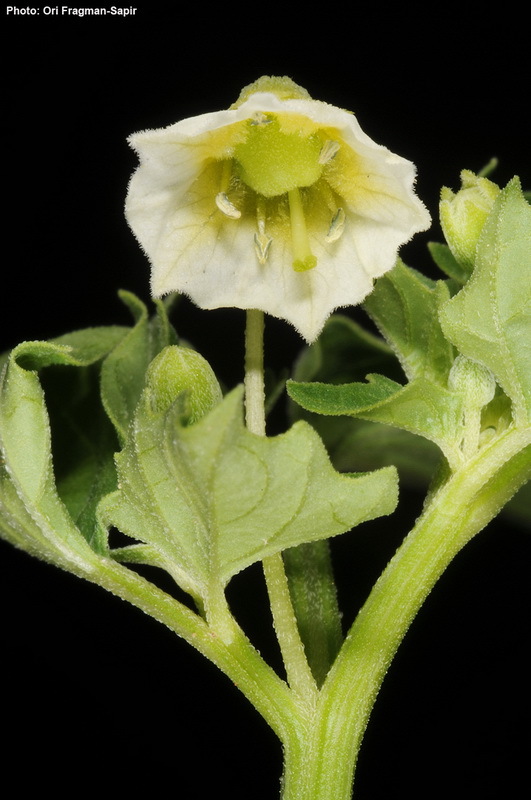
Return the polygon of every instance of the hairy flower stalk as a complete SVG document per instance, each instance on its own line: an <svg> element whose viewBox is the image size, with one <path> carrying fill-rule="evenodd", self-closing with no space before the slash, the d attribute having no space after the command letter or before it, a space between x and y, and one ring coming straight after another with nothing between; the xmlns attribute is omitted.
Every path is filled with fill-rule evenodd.
<svg viewBox="0 0 531 800"><path fill-rule="evenodd" d="M185 293L201 308L235 307L261 310L290 321L309 342L315 340L333 309L362 301L372 288L373 280L394 267L398 248L415 233L429 227L430 216L413 191L415 171L413 164L375 143L362 131L353 113L311 99L307 92L288 78L263 77L244 89L232 108L187 119L166 128L133 134L129 141L140 157L140 165L131 180L126 205L127 220L152 263L152 293L157 297L173 291Z"/></svg>

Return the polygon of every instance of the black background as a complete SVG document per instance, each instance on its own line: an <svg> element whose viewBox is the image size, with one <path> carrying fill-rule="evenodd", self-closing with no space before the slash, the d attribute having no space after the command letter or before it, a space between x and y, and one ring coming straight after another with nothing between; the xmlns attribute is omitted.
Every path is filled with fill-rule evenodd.
<svg viewBox="0 0 531 800"><path fill-rule="evenodd" d="M479 169L494 155L501 160L494 178L503 184L517 172L530 187L528 101L518 96L528 82L523 23L508 3L501 18L466 21L453 11L323 4L317 8L289 11L286 4L207 5L137 4L136 14L127 18L56 16L7 14L3 23L12 47L5 64L3 176L5 253L0 300L1 350L23 339L45 338L88 325L129 322L115 291L126 287L148 300L148 265L123 219L124 195L136 159L124 141L129 133L230 105L242 87L263 74L288 74L318 98L355 111L369 136L418 164L418 193L435 217L441 184L457 187L461 168ZM275 798L282 759L275 737L225 677L160 625L105 592L1 544L1 586L3 699L2 726L9 742L4 767L22 790L75 791L75 783L104 792L148 789L154 797L207 798L228 791L232 798ZM395 796L484 798L508 796L527 774L528 658L525 643L529 613L529 533L508 519L499 519L467 547L443 577L406 638L384 684L361 753L356 790L358 800ZM372 523L334 543L342 601L349 620L421 508L422 497L406 491L392 521ZM200 312L185 302L175 321L180 333L195 342L230 386L241 380L243 313L235 311ZM251 581L261 582L257 568L235 579L229 596L263 651L276 659L266 613L248 598ZM273 365L290 364L302 343L288 324L273 319L269 324L266 359ZM405 248L407 262L434 275L424 243L441 237L437 225Z"/></svg>

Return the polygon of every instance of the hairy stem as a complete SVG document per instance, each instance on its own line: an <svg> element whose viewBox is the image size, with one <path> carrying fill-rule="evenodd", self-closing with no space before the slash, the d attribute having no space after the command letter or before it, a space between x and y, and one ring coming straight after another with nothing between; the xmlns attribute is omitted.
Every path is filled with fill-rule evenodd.
<svg viewBox="0 0 531 800"><path fill-rule="evenodd" d="M315 682L306 658L293 608L281 553L264 558L263 567L272 613L275 630L285 665L288 682L293 690L302 698L313 704L317 691ZM258 435L265 435L265 407L263 351L264 317L263 312L250 309L247 313L245 371L245 394L246 424L249 431Z"/></svg>
<svg viewBox="0 0 531 800"><path fill-rule="evenodd" d="M427 596L448 565L465 544L490 521L531 473L530 431L512 430L482 450L447 481L431 499L424 512L375 585L354 623L320 693L312 723L305 740L291 739L286 748L286 766L283 800L350 800L355 764L370 714L385 675L401 641Z"/></svg>
<svg viewBox="0 0 531 800"><path fill-rule="evenodd" d="M301 713L293 693L261 657L232 618L232 640L228 644L218 637L203 619L170 596L131 570L107 558L101 557L101 563L93 573L83 576L124 599L165 625L190 644L221 669L250 701L282 740L298 735L297 730L300 725Z"/></svg>

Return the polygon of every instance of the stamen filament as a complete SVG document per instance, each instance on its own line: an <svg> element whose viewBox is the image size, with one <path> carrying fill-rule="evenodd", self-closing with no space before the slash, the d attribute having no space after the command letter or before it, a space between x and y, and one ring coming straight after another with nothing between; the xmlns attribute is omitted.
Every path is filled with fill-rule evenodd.
<svg viewBox="0 0 531 800"><path fill-rule="evenodd" d="M265 203L263 197L257 197L257 203L256 207L258 232L254 234L255 251L260 264L265 264L267 260L272 241L272 238L267 235L265 231L266 216Z"/></svg>
<svg viewBox="0 0 531 800"><path fill-rule="evenodd" d="M253 116L250 122L251 126L261 126L269 124L273 121L272 118L263 113L258 111Z"/></svg>
<svg viewBox="0 0 531 800"><path fill-rule="evenodd" d="M254 234L254 239L255 251L260 264L264 265L267 260L272 241L272 239L265 234L260 232Z"/></svg>
<svg viewBox="0 0 531 800"><path fill-rule="evenodd" d="M299 189L295 188L288 192L290 211L291 230L293 254L293 269L298 272L302 272L314 268L317 264L317 259L311 252L302 202Z"/></svg>
<svg viewBox="0 0 531 800"><path fill-rule="evenodd" d="M220 193L227 194L229 187L232 175L232 160L224 160L222 167L222 172L220 186Z"/></svg>
<svg viewBox="0 0 531 800"><path fill-rule="evenodd" d="M333 140L326 140L320 152L318 163L324 165L330 162L336 155L340 148L339 143Z"/></svg>
<svg viewBox="0 0 531 800"><path fill-rule="evenodd" d="M346 218L345 212L342 208L338 208L332 218L330 226L327 234L324 240L328 243L332 243L338 240L341 236L344 230Z"/></svg>
<svg viewBox="0 0 531 800"><path fill-rule="evenodd" d="M218 208L224 215L232 219L238 219L241 217L241 213L232 202L231 202L226 194L220 191L215 197L215 201Z"/></svg>
<svg viewBox="0 0 531 800"><path fill-rule="evenodd" d="M221 182L220 190L216 196L215 201L218 208L224 215L232 219L239 219L241 216L241 212L230 200L227 193L230 185L232 174L232 162L229 160L224 160L222 168Z"/></svg>

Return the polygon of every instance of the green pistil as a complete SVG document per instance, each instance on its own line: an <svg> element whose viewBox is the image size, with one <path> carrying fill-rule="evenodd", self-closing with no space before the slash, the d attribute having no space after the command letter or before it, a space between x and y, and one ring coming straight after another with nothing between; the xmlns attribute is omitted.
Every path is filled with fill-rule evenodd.
<svg viewBox="0 0 531 800"><path fill-rule="evenodd" d="M317 265L317 259L311 252L305 218L300 195L299 189L295 188L288 192L290 212L293 258L293 269L297 272L302 272L307 271L313 268Z"/></svg>

